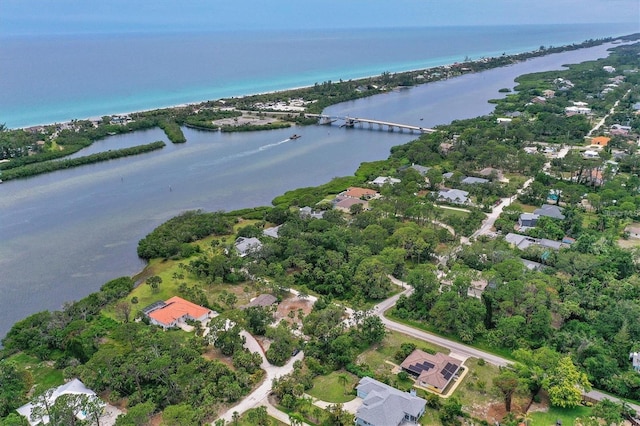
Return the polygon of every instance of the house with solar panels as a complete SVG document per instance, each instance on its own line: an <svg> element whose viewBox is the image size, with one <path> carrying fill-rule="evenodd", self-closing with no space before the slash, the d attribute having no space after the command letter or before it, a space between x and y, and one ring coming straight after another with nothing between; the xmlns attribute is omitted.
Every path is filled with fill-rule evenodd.
<svg viewBox="0 0 640 426"><path fill-rule="evenodd" d="M402 369L414 378L417 386L440 393L444 391L461 368L461 361L447 355L440 353L433 355L416 348L401 364Z"/></svg>

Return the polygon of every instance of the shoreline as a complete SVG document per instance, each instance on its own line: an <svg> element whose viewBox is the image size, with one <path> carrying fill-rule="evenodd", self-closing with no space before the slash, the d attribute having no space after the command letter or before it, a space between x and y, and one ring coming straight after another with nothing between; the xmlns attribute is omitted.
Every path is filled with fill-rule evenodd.
<svg viewBox="0 0 640 426"><path fill-rule="evenodd" d="M141 259L145 264L140 270L129 276L134 282L134 288L139 286L149 274L148 269L150 265L150 260ZM231 97L233 99L270 94L283 93L289 91L304 89L313 87L313 84L308 86L303 86L287 89L270 91L254 94ZM441 65L428 68L422 68L399 72L390 74L396 74L420 72L425 72L439 68L450 67L459 63L455 62L451 64ZM607 50L613 47L628 44L637 43L639 39L626 41L619 43L612 43L620 39L618 37L602 43L598 45L611 45ZM209 101L202 101L198 102L179 104L175 106L164 108L156 108L159 109L164 109L188 107L201 104ZM478 71L476 72L481 72L513 65L515 63L511 63ZM356 81L368 79L377 76L367 76L349 80L347 81ZM448 78L440 80L425 82L409 87L414 87L430 83L447 80ZM505 56L520 55L534 53L539 51L528 51ZM546 56L561 53L568 50L562 50L541 55L540 56ZM121 113L116 115L134 114L138 112L151 111L155 109L149 109L147 110L137 111L129 113ZM539 56L532 56L515 62L523 62ZM580 50L596 46L586 46L571 50ZM474 63L481 62L481 60L472 60L465 63ZM559 46L559 48L564 48L571 45ZM634 34L630 34L620 37L627 37ZM215 101L217 101L231 98L222 98ZM398 87L391 89L395 91ZM567 67L568 64L562 66Z"/></svg>
<svg viewBox="0 0 640 426"><path fill-rule="evenodd" d="M148 112L158 110L167 110L179 108L185 108L200 105L206 102L217 102L229 99L241 99L254 96L268 95L312 88L317 82L312 84L245 94L241 94L229 97L219 98L212 100L200 100L191 102L187 102L166 106L162 106L131 111L123 112L116 112L99 116L93 116L82 118L75 118L64 121L57 121L43 124L43 123L29 125L8 129L11 130L25 130L36 127L44 127L62 125L68 124L77 121L95 120L100 119L104 116L129 116L133 114ZM513 62L519 62L528 60L535 57L551 55L569 50L578 50L594 46L587 46L570 49L573 46L579 46L589 41L585 40L579 43L567 44L552 48L561 50L545 53L541 49L524 51L503 55L506 58L511 58L523 55L534 55L523 59L517 59ZM399 71L390 72L391 75L420 72L424 73L442 68L446 69L461 64L477 64L500 58L502 56L489 56L462 62L445 63L425 68L416 68ZM637 33L615 36L610 36L603 39L595 39L598 40L607 40L596 45L614 44L613 42L632 36ZM381 76L379 74L351 78L343 81L357 82ZM429 81L411 86L413 87L438 81L446 80L449 78L444 78L440 80ZM630 40L615 44L617 46L635 42L636 40ZM511 65L506 64L488 68L488 69L497 68ZM483 70L471 72L473 73L485 71Z"/></svg>
<svg viewBox="0 0 640 426"><path fill-rule="evenodd" d="M130 274L125 273L126 275L134 277L138 276L149 268L149 264L145 264L141 265L140 263L136 262L137 264L134 273ZM505 68L508 66L506 65L501 68ZM513 65L509 65L510 68ZM497 67L495 68L499 68L501 67ZM255 205L255 202L254 204L251 205ZM275 91L278 92L280 91ZM99 283L102 284L104 283Z"/></svg>

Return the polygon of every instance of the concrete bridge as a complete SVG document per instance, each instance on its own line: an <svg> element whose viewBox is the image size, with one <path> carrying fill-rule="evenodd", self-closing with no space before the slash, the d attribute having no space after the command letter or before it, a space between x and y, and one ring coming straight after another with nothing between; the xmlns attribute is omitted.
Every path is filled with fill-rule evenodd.
<svg viewBox="0 0 640 426"><path fill-rule="evenodd" d="M401 131L407 130L411 132L424 133L432 133L436 131L434 129L398 123L364 118L358 118L346 116L334 116L319 114L305 114L306 117L314 118L318 118L320 124L330 124L338 120L345 121L340 127L355 127L356 124L360 124L361 127L368 123L368 128L374 128L374 126L381 130L386 128L389 131L393 131L398 128Z"/></svg>

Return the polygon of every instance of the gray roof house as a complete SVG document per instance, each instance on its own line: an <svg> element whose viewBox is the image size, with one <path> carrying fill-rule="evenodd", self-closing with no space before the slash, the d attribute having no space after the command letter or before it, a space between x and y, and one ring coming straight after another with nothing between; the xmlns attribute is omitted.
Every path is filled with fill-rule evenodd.
<svg viewBox="0 0 640 426"><path fill-rule="evenodd" d="M466 191L455 189L449 189L447 190L443 190L439 191L438 195L438 199L440 200L458 204L466 204L468 201L468 197L469 193Z"/></svg>
<svg viewBox="0 0 640 426"><path fill-rule="evenodd" d="M413 164L413 165L409 167L417 171L423 176L430 170L430 167L420 166L422 165Z"/></svg>
<svg viewBox="0 0 640 426"><path fill-rule="evenodd" d="M545 265L538 262L533 261L522 258L519 259L528 270L534 270L538 271L542 270L545 266Z"/></svg>
<svg viewBox="0 0 640 426"><path fill-rule="evenodd" d="M277 298L270 294L261 294L253 299L246 305L240 308L243 309L254 307L269 307L277 303Z"/></svg>
<svg viewBox="0 0 640 426"><path fill-rule="evenodd" d="M455 172L447 172L442 175L443 179L451 179L453 177L454 173Z"/></svg>
<svg viewBox="0 0 640 426"><path fill-rule="evenodd" d="M263 235L268 236L274 238L278 238L279 235L278 234L280 229L282 225L278 225L278 226L267 228L263 230Z"/></svg>
<svg viewBox="0 0 640 426"><path fill-rule="evenodd" d="M425 400L406 392L403 392L397 389L368 377L363 377L356 388L358 397L363 398L363 403L357 410L355 416L355 424L358 426L394 426L412 424L417 424L418 419L424 414L426 404Z"/></svg>
<svg viewBox="0 0 640 426"><path fill-rule="evenodd" d="M311 218L322 219L324 215L324 211L314 211L311 207L307 206L305 207L300 208L299 213L300 217L303 218Z"/></svg>
<svg viewBox="0 0 640 426"><path fill-rule="evenodd" d="M533 212L536 215L549 217L556 219L564 220L565 216L562 213L562 208L554 205L544 204Z"/></svg>
<svg viewBox="0 0 640 426"><path fill-rule="evenodd" d="M240 257L244 257L251 253L258 251L262 248L262 244L260 240L254 237L248 238L243 237L239 237L235 243L235 247Z"/></svg>
<svg viewBox="0 0 640 426"><path fill-rule="evenodd" d="M505 240L520 250L524 250L532 246L538 246L555 250L559 250L561 248L568 247L569 245L561 242L542 238L535 238L524 235L517 234L513 233L509 233L505 236Z"/></svg>
<svg viewBox="0 0 640 426"><path fill-rule="evenodd" d="M462 184L482 184L487 183L490 181L488 179L475 177L466 177L459 182Z"/></svg>
<svg viewBox="0 0 640 426"><path fill-rule="evenodd" d="M531 213L522 213L518 219L518 223L521 229L524 228L530 228L535 227L539 218L539 215Z"/></svg>

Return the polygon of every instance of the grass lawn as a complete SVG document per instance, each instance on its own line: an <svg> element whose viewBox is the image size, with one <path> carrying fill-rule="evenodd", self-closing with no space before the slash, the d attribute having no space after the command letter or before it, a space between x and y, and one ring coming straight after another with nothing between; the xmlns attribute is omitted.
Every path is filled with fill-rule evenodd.
<svg viewBox="0 0 640 426"><path fill-rule="evenodd" d="M249 411L244 413L239 419L237 425L240 426L254 426L256 425L249 420L249 416L248 414L250 410ZM269 426L286 426L287 424L280 421L272 417L268 416ZM237 424L232 422L228 424Z"/></svg>
<svg viewBox="0 0 640 426"><path fill-rule="evenodd" d="M56 369L51 365L52 363L40 361L38 358L22 353L9 357L9 359L17 364L18 368L23 368L27 370L31 373L34 383L38 384L34 394L39 394L51 388L64 384L64 380L62 371Z"/></svg>
<svg viewBox="0 0 640 426"><path fill-rule="evenodd" d="M531 414L531 426L553 426L556 424L556 420L561 420L563 425L574 425L576 417L583 417L588 416L592 413L592 408L580 406L572 409L563 409L555 407L551 407L548 412L536 412Z"/></svg>
<svg viewBox="0 0 640 426"><path fill-rule="evenodd" d="M237 298L236 307L246 304L261 291L255 284L248 282L233 284L206 284L179 267L180 263L187 264L199 254L195 254L193 258L177 260L152 259L143 272L135 278L143 280L130 294L123 299L129 303L133 297L137 297L138 303L132 307L132 317L141 309L157 301L166 300L173 296L180 295L178 289L181 283L185 283L189 287L196 287L202 289L206 295L210 303L218 304L225 308L225 304L218 301L223 292L236 294ZM158 289L154 291L145 281L148 277L158 275L162 280ZM118 319L114 309L115 304L103 310L105 315L114 319ZM175 274L183 277L178 279Z"/></svg>
<svg viewBox="0 0 640 426"><path fill-rule="evenodd" d="M523 212L528 213L534 213L532 212L539 208L540 207L531 205L523 204L519 202L515 201L510 204L510 207L520 207ZM504 209L508 209L508 206L507 208Z"/></svg>
<svg viewBox="0 0 640 426"><path fill-rule="evenodd" d="M439 417L438 411L434 409L430 408L426 408L424 413L420 420L420 425L427 426L441 426L442 424Z"/></svg>
<svg viewBox="0 0 640 426"><path fill-rule="evenodd" d="M465 218L470 214L464 211L454 210L446 208L441 208L437 210L440 215L440 219L441 221L446 223L447 218L451 218L456 217L464 219ZM459 207L457 208L466 208L463 206Z"/></svg>
<svg viewBox="0 0 640 426"><path fill-rule="evenodd" d="M320 400L333 403L342 403L350 401L356 397L351 392L351 391L359 381L358 377L345 371L336 371L324 376L317 376L314 380L314 387L308 391L308 394ZM340 377L344 376L348 379L346 384L342 384Z"/></svg>
<svg viewBox="0 0 640 426"><path fill-rule="evenodd" d="M455 341L465 344L468 343L463 342L455 335L440 333L428 324L422 321L400 318L393 314L393 310L388 310L385 315L389 318L397 322L408 325L414 328L428 332ZM478 340L469 345L482 350L508 359L512 359L512 356L509 350L494 347L487 344L486 341ZM448 350L444 353L448 354Z"/></svg>
<svg viewBox="0 0 640 426"><path fill-rule="evenodd" d="M484 365L479 365L477 358L470 358L465 361L465 365L469 370L454 394L459 398L465 409L469 409L475 406L484 406L501 401L494 396L496 393L493 384L493 379L499 372L498 367L488 363L484 363Z"/></svg>
<svg viewBox="0 0 640 426"><path fill-rule="evenodd" d="M449 354L450 350L394 331L388 331L383 341L379 344L361 354L358 358L358 362L365 363L374 371L379 374L384 375L390 374L393 367L385 361L389 361L395 364L394 355L399 349L402 343L411 343L415 344L417 348L429 351L441 352L445 354Z"/></svg>

